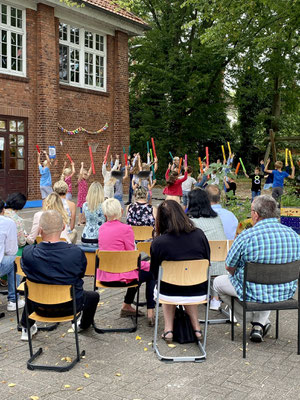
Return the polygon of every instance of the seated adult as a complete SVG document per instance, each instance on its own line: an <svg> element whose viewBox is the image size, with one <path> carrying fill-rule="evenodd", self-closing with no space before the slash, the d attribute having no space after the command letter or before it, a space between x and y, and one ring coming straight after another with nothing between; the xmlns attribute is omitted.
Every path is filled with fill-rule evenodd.
<svg viewBox="0 0 300 400"><path fill-rule="evenodd" d="M78 328L82 330L86 329L92 324L99 299L99 294L96 292L83 290L83 279L87 265L87 261L84 253L78 246L60 241L60 237L64 227L63 219L60 213L54 210L44 211L39 221L41 234L43 241L37 245L26 246L22 254L21 263L22 268L29 280L41 283L48 284L75 285L76 307L77 312L82 311L81 318L78 323ZM41 316L56 317L71 315L73 311L72 301L65 303L56 305L42 306L29 300L28 303L28 311L30 315L34 311ZM26 328L26 315L24 310L22 317L22 331L21 340L28 340L28 333ZM29 319L30 330L30 334L33 335L37 333L37 327L34 320Z"/></svg>
<svg viewBox="0 0 300 400"><path fill-rule="evenodd" d="M24 194L20 193L13 193L8 196L6 202L4 215L14 221L17 227L18 245L20 247L24 247L26 244L26 233L24 221L18 214L17 211L22 210L26 203L27 198Z"/></svg>
<svg viewBox="0 0 300 400"><path fill-rule="evenodd" d="M251 228L243 231L235 240L227 256L226 263L226 268L230 274L216 277L214 281L214 288L219 294L222 300L229 306L231 305L231 295L243 300L243 289L244 269L246 262L252 262L266 264L283 264L295 261L300 259L300 238L292 229L279 223L278 220L278 211L276 202L271 196L265 195L255 197L251 205L251 215L254 226ZM257 285L252 282L247 282L246 289L246 300L251 302L270 303L287 300L293 296L297 288L297 281L293 281L285 284L275 285ZM250 340L257 342L261 342L263 338L269 331L271 327L269 319L270 311L261 311L259 312L247 312L247 318L253 325L250 335ZM235 316L238 321L242 321L242 306L236 303L235 310Z"/></svg>
<svg viewBox="0 0 300 400"><path fill-rule="evenodd" d="M187 217L182 208L175 200L166 200L160 204L158 208L156 222L156 232L157 236L153 241L151 248L151 263L150 270L157 280L159 267L163 261L176 261L210 259L210 248L206 237L201 229L195 227L191 220ZM203 283L199 285L179 287L162 282L160 287L161 293L160 297L162 300L181 301L186 303L185 308L190 317L191 322L197 339L201 338L200 326L198 320L198 305L190 304L207 299L207 282ZM173 327L175 311L175 306L167 304L162 304L163 310L165 326L162 338L169 343L173 340Z"/></svg>
<svg viewBox="0 0 300 400"><path fill-rule="evenodd" d="M135 250L135 246L134 235L132 227L121 222L122 210L120 202L116 199L111 198L104 201L102 208L107 221L99 227L99 250L118 251L131 250ZM113 286L120 283L120 281L124 283L124 287L131 282L138 279L140 283L146 282L146 290L147 310L148 322L149 326L154 326L154 313L155 303L153 296L155 282L152 274L149 270L149 263L143 261L141 266L140 275L137 270L123 273L109 273L102 271L97 271L97 280L102 281L107 285ZM126 317L135 315L136 311L132 306L137 289L138 288L129 288L126 293L120 314L121 317Z"/></svg>
<svg viewBox="0 0 300 400"><path fill-rule="evenodd" d="M18 250L17 229L15 222L11 219L5 216L4 215L4 201L0 199L0 276L7 275L8 287L8 296L7 311L16 311L15 289L14 268L14 261ZM19 299L18 302L18 307L20 308L24 307L25 303L23 300ZM19 276L17 276L17 286L19 283Z"/></svg>
<svg viewBox="0 0 300 400"><path fill-rule="evenodd" d="M232 240L235 238L238 225L238 221L234 214L230 211L223 208L220 204L221 193L219 187L215 185L208 185L205 189L208 195L213 210L220 216L223 226L226 237L228 240Z"/></svg>
<svg viewBox="0 0 300 400"><path fill-rule="evenodd" d="M32 226L31 231L27 237L27 243L32 244L35 242L36 238L40 233L40 219L44 211L55 210L61 214L64 224L64 229L62 230L60 238L65 239L68 243L72 243L71 242L68 232L69 232L68 223L69 225L69 217L63 206L62 200L58 194L53 192L47 196L43 203L43 210L38 212L34 214Z"/></svg>
<svg viewBox="0 0 300 400"><path fill-rule="evenodd" d="M131 204L127 207L127 216L126 221L128 225L139 226L155 226L155 221L157 209L151 205L147 201L147 191L143 186L138 186L134 191L134 196L135 202Z"/></svg>
<svg viewBox="0 0 300 400"><path fill-rule="evenodd" d="M86 201L83 205L82 209L86 222L83 231L81 239L82 243L87 244L98 244L98 234L99 228L105 221L105 217L103 213L102 206L104 199L104 191L102 185L98 182L93 182L90 186L87 194Z"/></svg>
<svg viewBox="0 0 300 400"><path fill-rule="evenodd" d="M187 213L188 216L196 227L202 230L208 240L226 240L226 237L221 219L215 211L211 207L207 192L203 189L200 188L189 192L189 207ZM210 273L212 277L226 273L224 262L212 262L211 264ZM212 288L211 293L210 309L214 310L218 310L221 305L218 295Z"/></svg>

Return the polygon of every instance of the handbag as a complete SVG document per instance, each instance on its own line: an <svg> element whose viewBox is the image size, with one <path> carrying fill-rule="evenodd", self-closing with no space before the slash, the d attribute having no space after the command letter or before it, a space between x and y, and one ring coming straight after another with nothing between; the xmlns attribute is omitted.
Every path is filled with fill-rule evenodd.
<svg viewBox="0 0 300 400"><path fill-rule="evenodd" d="M195 336L194 332L189 316L186 312L181 305L176 307L174 320L173 333L173 341L175 341L181 344L187 343L191 343L195 342Z"/></svg>

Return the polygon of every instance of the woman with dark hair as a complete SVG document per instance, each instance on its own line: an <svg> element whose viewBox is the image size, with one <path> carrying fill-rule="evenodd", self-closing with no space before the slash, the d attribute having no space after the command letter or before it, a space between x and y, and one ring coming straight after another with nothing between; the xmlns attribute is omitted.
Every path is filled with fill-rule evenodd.
<svg viewBox="0 0 300 400"><path fill-rule="evenodd" d="M189 192L189 207L187 213L187 215L191 220L195 227L202 229L208 240L227 240L221 219L216 212L212 209L208 195L206 191L200 188ZM221 275L226 273L224 262L212 262L210 272L212 276ZM210 302L210 310L217 310L221 307L221 302L216 292L211 289L211 294L212 298Z"/></svg>
<svg viewBox="0 0 300 400"><path fill-rule="evenodd" d="M4 216L11 218L16 224L17 228L18 243L18 247L24 247L26 243L26 234L24 222L22 218L17 214L17 211L22 210L26 203L27 199L25 195L21 193L13 193L8 196L8 197L6 201L5 210Z"/></svg>
<svg viewBox="0 0 300 400"><path fill-rule="evenodd" d="M195 227L191 221L185 214L180 204L173 200L165 200L158 208L156 222L156 237L153 242L151 248L151 263L150 270L157 280L159 267L163 261L177 261L201 259L210 259L210 250L208 242L202 230ZM192 304L206 299L207 295L207 282L199 285L180 287L161 282L160 297L163 300L179 301L187 304L185 308L190 317L191 323L194 330L196 339L200 340L201 336L200 326L198 320L198 306ZM163 309L165 324L164 331L162 338L171 344L173 337L173 327L175 311L175 306L167 304L163 304Z"/></svg>

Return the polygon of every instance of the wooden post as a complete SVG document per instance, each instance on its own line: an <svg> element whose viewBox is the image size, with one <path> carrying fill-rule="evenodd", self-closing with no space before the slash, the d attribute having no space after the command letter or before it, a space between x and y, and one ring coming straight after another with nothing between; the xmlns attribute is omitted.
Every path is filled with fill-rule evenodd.
<svg viewBox="0 0 300 400"><path fill-rule="evenodd" d="M271 128L269 132L270 133L270 137L271 145L273 160L274 164L277 160L277 157L275 141L275 134Z"/></svg>

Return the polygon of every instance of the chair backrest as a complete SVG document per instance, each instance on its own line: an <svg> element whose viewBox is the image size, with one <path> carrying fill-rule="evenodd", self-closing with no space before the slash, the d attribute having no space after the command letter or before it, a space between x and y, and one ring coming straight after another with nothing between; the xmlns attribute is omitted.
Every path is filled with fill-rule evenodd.
<svg viewBox="0 0 300 400"><path fill-rule="evenodd" d="M33 282L27 279L25 283L28 291L27 297L31 300L38 303L43 304L57 304L64 303L68 302L72 300L71 294L71 290L72 286L70 285L53 285L38 283Z"/></svg>
<svg viewBox="0 0 300 400"><path fill-rule="evenodd" d="M162 281L173 285L184 286L189 286L199 284L204 282L208 280L208 276L209 260L188 260L186 261L163 261L161 266L163 271L162 276Z"/></svg>
<svg viewBox="0 0 300 400"><path fill-rule="evenodd" d="M42 242L42 237L41 236L37 236L36 239L35 238L37 244L38 244ZM66 239L64 238L60 238L60 241L66 242Z"/></svg>
<svg viewBox="0 0 300 400"><path fill-rule="evenodd" d="M86 252L85 250L85 255L87 259L87 267L85 273L86 276L94 276L95 272L96 255L96 251L92 252Z"/></svg>
<svg viewBox="0 0 300 400"><path fill-rule="evenodd" d="M210 240L209 243L211 252L210 261L213 262L221 262L226 260L227 254L231 246L232 246L233 240Z"/></svg>
<svg viewBox="0 0 300 400"><path fill-rule="evenodd" d="M137 269L139 261L139 251L135 250L131 251L105 251L97 250L96 255L99 260L99 269L106 272L115 273L122 273L132 271Z"/></svg>
<svg viewBox="0 0 300 400"><path fill-rule="evenodd" d="M143 252L146 253L149 257L150 255L150 249L152 242L138 242L137 245L137 249L139 252Z"/></svg>
<svg viewBox="0 0 300 400"><path fill-rule="evenodd" d="M244 280L258 284L270 284L268 285L283 284L289 282L294 281L299 279L300 265L300 260L284 264L268 264L250 263L246 263Z"/></svg>
<svg viewBox="0 0 300 400"><path fill-rule="evenodd" d="M136 241L143 241L147 240L152 239L153 227L154 226L132 226L133 231L134 233L134 237Z"/></svg>
<svg viewBox="0 0 300 400"><path fill-rule="evenodd" d="M25 277L26 275L23 271L21 267L21 262L20 264L21 256L17 256L15 260L16 265L17 269L16 267L16 273L21 276Z"/></svg>

